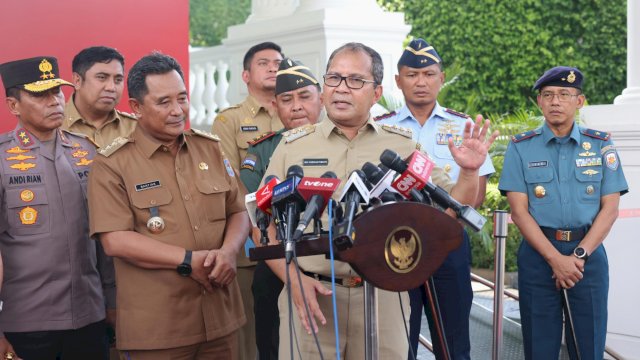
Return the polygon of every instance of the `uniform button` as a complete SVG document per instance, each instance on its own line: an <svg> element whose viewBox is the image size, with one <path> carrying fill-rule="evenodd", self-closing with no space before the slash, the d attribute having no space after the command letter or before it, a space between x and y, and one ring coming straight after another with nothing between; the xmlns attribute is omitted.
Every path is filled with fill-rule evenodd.
<svg viewBox="0 0 640 360"><path fill-rule="evenodd" d="M194 226L194 230L197 231L199 230L199 226L195 225L197 226Z"/></svg>
<svg viewBox="0 0 640 360"><path fill-rule="evenodd" d="M213 187L214 191L218 191L218 187L215 186Z"/></svg>
<svg viewBox="0 0 640 360"><path fill-rule="evenodd" d="M164 146L163 145L162 150L165 152L169 151L168 150L168 148Z"/></svg>
<svg viewBox="0 0 640 360"><path fill-rule="evenodd" d="M156 205L156 201L155 200L151 200L150 203L152 205Z"/></svg>
<svg viewBox="0 0 640 360"><path fill-rule="evenodd" d="M190 198L188 195L186 195L182 198L184 198L184 200L188 201Z"/></svg>

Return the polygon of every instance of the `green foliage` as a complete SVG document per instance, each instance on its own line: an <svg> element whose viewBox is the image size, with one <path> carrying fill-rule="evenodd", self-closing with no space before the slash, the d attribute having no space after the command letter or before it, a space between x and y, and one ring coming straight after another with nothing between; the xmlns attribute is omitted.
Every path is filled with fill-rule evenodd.
<svg viewBox="0 0 640 360"><path fill-rule="evenodd" d="M251 0L189 0L190 12L190 45L195 46L212 46L219 45L226 36L228 27L236 24L243 23L250 13L251 7Z"/></svg>
<svg viewBox="0 0 640 360"><path fill-rule="evenodd" d="M531 88L536 79L547 69L559 65L577 66L585 73L584 91L592 104L611 103L625 86L626 72L626 2L619 0L610 1L596 0L585 1L569 0L499 0L479 1L461 0L439 1L409 0L377 0L386 8L393 11L404 11L407 22L412 25L412 36L424 38L437 49L447 68L448 64L459 63L465 70L454 91L447 95L446 106L460 110L464 109L471 93L475 95L482 108L501 113L517 109L534 109L535 107L528 99L532 94Z"/></svg>

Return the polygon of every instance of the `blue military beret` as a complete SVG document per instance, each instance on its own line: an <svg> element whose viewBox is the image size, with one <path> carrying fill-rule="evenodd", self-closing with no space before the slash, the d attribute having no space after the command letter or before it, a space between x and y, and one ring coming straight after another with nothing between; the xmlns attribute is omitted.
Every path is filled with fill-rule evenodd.
<svg viewBox="0 0 640 360"><path fill-rule="evenodd" d="M275 95L294 90L311 85L318 85L318 82L308 67L304 66L301 62L287 58L286 58L281 61L276 77Z"/></svg>
<svg viewBox="0 0 640 360"><path fill-rule="evenodd" d="M533 90L538 90L545 86L573 87L573 88L582 89L583 74L578 68L563 66L559 66L548 70L538 79L533 87Z"/></svg>
<svg viewBox="0 0 640 360"><path fill-rule="evenodd" d="M420 38L418 38L411 41L405 49L398 62L398 66L406 66L414 68L423 68L434 64L438 64L442 62L441 58L433 47L429 45L426 41Z"/></svg>

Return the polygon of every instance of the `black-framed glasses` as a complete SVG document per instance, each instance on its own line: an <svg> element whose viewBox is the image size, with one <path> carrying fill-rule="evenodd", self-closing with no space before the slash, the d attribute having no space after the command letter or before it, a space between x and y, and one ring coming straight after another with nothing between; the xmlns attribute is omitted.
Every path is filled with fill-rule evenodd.
<svg viewBox="0 0 640 360"><path fill-rule="evenodd" d="M566 92L559 93L547 92L543 92L539 94L543 100L549 102L553 101L553 99L557 96L559 101L562 102L566 102L571 101L572 97L576 97L580 95L581 94L573 94Z"/></svg>
<svg viewBox="0 0 640 360"><path fill-rule="evenodd" d="M363 88L366 83L371 83L376 84L376 81L372 80L368 80L355 77L351 77L341 76L334 74L325 74L323 77L325 85L332 87L338 87L344 80L347 87L351 89L359 89Z"/></svg>

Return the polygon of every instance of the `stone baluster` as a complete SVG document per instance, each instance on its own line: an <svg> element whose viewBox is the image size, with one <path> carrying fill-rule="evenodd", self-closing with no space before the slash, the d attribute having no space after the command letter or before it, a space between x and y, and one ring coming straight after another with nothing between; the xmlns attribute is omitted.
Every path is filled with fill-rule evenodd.
<svg viewBox="0 0 640 360"><path fill-rule="evenodd" d="M211 125L215 116L217 108L217 104L215 100L216 85L215 80L216 65L212 62L208 61L205 65L205 90L203 96L203 101L206 111L206 115L204 119L203 124L207 125Z"/></svg>

